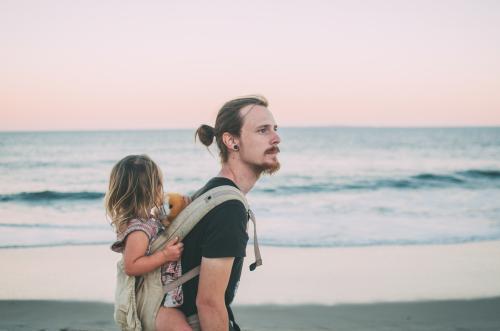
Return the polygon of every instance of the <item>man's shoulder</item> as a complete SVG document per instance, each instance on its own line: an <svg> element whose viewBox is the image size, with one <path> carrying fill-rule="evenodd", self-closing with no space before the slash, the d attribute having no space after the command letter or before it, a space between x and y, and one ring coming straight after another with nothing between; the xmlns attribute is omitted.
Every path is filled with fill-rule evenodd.
<svg viewBox="0 0 500 331"><path fill-rule="evenodd" d="M213 177L200 189L195 193L192 197L193 200L210 190L217 187L227 185L234 186L232 187L238 188L236 184L231 180L225 177Z"/></svg>
<svg viewBox="0 0 500 331"><path fill-rule="evenodd" d="M246 223L248 212L245 205L239 200L234 199L225 201L216 206L205 214L195 226L193 230L201 230L200 235L205 235L205 230L207 225L211 227L216 226L216 227L220 226L224 227L224 222L232 220L233 222L238 220L242 223ZM223 177L213 177L199 190L190 197L194 200L208 191L219 186L229 185L237 188L236 184L230 179Z"/></svg>
<svg viewBox="0 0 500 331"><path fill-rule="evenodd" d="M239 200L228 200L221 203L213 209L214 213L212 214L230 214L238 216L246 216L247 214L247 210L244 204Z"/></svg>

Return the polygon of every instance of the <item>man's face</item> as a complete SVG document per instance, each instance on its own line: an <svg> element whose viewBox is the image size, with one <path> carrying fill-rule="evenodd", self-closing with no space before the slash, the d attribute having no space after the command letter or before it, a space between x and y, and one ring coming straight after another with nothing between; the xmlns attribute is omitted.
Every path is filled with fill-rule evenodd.
<svg viewBox="0 0 500 331"><path fill-rule="evenodd" d="M279 152L278 145L281 141L277 131L277 125L271 113L266 107L257 105L250 105L241 109L241 115L243 118L243 124L239 141L240 148L239 153L242 161L254 167L256 173L261 174L262 172L271 174L279 170L280 166L277 156Z"/></svg>

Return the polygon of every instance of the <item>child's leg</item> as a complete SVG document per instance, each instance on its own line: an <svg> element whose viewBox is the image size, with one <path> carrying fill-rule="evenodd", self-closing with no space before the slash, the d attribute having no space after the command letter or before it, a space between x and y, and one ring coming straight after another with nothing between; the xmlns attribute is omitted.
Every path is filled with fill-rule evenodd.
<svg viewBox="0 0 500 331"><path fill-rule="evenodd" d="M168 308L161 306L157 314L156 320L155 322L157 331L192 331L191 327L188 325L186 318L183 313L179 309L173 308Z"/></svg>

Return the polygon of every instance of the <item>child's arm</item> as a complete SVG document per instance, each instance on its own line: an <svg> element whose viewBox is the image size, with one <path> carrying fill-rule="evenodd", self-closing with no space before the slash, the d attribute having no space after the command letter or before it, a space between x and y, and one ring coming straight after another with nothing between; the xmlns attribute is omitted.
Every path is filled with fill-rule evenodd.
<svg viewBox="0 0 500 331"><path fill-rule="evenodd" d="M127 236L124 252L124 265L125 273L130 276L138 276L154 270L169 261L176 261L180 258L183 248L183 243L178 242L178 237L166 244L165 248L154 253L148 256L145 255L149 243L147 235L141 231L134 231Z"/></svg>

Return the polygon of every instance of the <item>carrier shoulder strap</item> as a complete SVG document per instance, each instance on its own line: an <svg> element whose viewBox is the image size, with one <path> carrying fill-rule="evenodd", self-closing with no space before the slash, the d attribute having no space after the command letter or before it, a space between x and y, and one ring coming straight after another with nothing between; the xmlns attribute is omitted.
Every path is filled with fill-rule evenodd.
<svg viewBox="0 0 500 331"><path fill-rule="evenodd" d="M229 185L222 185L209 190L195 199L180 212L171 224L167 227L166 231L159 236L153 243L151 248L151 252L155 252L158 250L163 248L165 244L176 237L178 237L181 242L184 238L205 215L218 205L229 200L240 200L248 211L249 206L245 198L241 191L234 187Z"/></svg>
<svg viewBox="0 0 500 331"><path fill-rule="evenodd" d="M218 205L229 200L237 200L243 203L252 222L254 227L254 250L256 261L250 266L250 270L254 270L258 266L262 265L262 261L257 239L256 224L255 218L253 213L250 209L245 197L239 189L229 185L223 185L212 189L206 192L195 199L184 209L179 214L168 228L165 233L159 236L153 243L152 248L152 252L162 249L166 243L176 237L181 241L205 215ZM200 271L200 266L197 266L164 287L164 291L167 292L179 286L198 275Z"/></svg>

